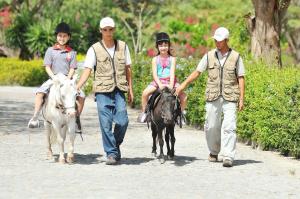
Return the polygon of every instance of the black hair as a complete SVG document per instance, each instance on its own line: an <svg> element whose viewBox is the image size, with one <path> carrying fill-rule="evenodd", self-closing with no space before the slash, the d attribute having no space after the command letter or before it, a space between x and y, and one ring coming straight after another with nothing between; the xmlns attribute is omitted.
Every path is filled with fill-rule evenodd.
<svg viewBox="0 0 300 199"><path fill-rule="evenodd" d="M58 24L55 29L55 35L57 35L59 33L66 33L70 36L71 36L71 32L70 27L67 23L63 22L62 22Z"/></svg>

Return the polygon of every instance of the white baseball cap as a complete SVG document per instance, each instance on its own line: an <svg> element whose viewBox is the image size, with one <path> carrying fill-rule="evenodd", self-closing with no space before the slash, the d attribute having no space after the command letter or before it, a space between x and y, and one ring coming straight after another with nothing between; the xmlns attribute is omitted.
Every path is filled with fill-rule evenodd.
<svg viewBox="0 0 300 199"><path fill-rule="evenodd" d="M109 27L113 27L114 28L115 27L115 23L113 19L109 17L105 17L101 19L100 22L100 28Z"/></svg>
<svg viewBox="0 0 300 199"><path fill-rule="evenodd" d="M222 41L229 38L229 32L227 28L224 27L220 27L216 29L214 34L213 38L218 41Z"/></svg>

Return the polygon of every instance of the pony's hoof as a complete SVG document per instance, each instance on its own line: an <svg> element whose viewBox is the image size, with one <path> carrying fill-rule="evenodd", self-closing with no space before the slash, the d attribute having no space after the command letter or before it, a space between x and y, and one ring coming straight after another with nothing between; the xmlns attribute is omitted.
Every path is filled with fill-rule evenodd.
<svg viewBox="0 0 300 199"><path fill-rule="evenodd" d="M47 160L51 160L55 157L53 157L53 152L52 151L48 151L47 154L46 158Z"/></svg>
<svg viewBox="0 0 300 199"><path fill-rule="evenodd" d="M165 159L164 158L160 158L159 161L162 165L163 164L165 163Z"/></svg>
<svg viewBox="0 0 300 199"><path fill-rule="evenodd" d="M66 163L65 159L59 159L59 163L64 164Z"/></svg>
<svg viewBox="0 0 300 199"><path fill-rule="evenodd" d="M167 158L168 156L168 160L174 160L174 156L172 156L168 155Z"/></svg>
<svg viewBox="0 0 300 199"><path fill-rule="evenodd" d="M67 161L69 164L74 163L75 159L75 157L73 156L68 156L67 159Z"/></svg>
<svg viewBox="0 0 300 199"><path fill-rule="evenodd" d="M156 157L157 155L157 153L155 152L150 153L152 154L152 157Z"/></svg>

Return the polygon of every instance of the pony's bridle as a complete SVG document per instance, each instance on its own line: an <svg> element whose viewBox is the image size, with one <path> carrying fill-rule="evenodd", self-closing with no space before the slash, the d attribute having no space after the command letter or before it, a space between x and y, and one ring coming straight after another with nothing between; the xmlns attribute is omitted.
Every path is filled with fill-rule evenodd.
<svg viewBox="0 0 300 199"><path fill-rule="evenodd" d="M59 90L59 95L60 93L59 97L60 95L59 99L59 103L57 103L55 107L61 111L63 113L61 114L66 114L67 109L69 109L74 108L75 110L75 103L74 106L70 106L68 107L63 105L63 101L61 95L60 89ZM62 87L62 86L61 84L60 88Z"/></svg>

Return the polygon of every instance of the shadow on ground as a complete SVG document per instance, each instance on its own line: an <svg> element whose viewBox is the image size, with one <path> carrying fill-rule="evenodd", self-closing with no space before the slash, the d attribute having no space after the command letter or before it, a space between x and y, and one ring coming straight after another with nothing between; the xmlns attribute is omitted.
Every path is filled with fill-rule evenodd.
<svg viewBox="0 0 300 199"><path fill-rule="evenodd" d="M100 158L103 156L99 154L79 154L75 153L75 162L73 163L78 164L82 164L86 165L93 164L98 164L100 162L99 159Z"/></svg>
<svg viewBox="0 0 300 199"><path fill-rule="evenodd" d="M262 161L250 160L234 160L234 166L242 166L243 165L250 164L263 163Z"/></svg>
<svg viewBox="0 0 300 199"><path fill-rule="evenodd" d="M82 154L74 153L75 158L75 162L72 164L80 164L85 165L96 164L101 163L100 158L103 156L99 154ZM57 161L58 163L59 155L59 154L55 154L53 155L56 163Z"/></svg>
<svg viewBox="0 0 300 199"><path fill-rule="evenodd" d="M202 160L204 159L199 159L195 157L187 156L177 156L175 155L173 162L175 163L172 163L176 166L184 166L188 164L190 164L195 161L198 160Z"/></svg>
<svg viewBox="0 0 300 199"><path fill-rule="evenodd" d="M27 102L19 102L7 100L3 101L0 101L0 131L6 133L23 133L24 131L28 131L27 124L29 120L33 113L34 104ZM43 123L41 120L39 124Z"/></svg>
<svg viewBox="0 0 300 199"><path fill-rule="evenodd" d="M137 157L136 157L132 158L122 158L120 162L120 164L131 165L138 165L149 162L150 161L154 160L154 158Z"/></svg>

